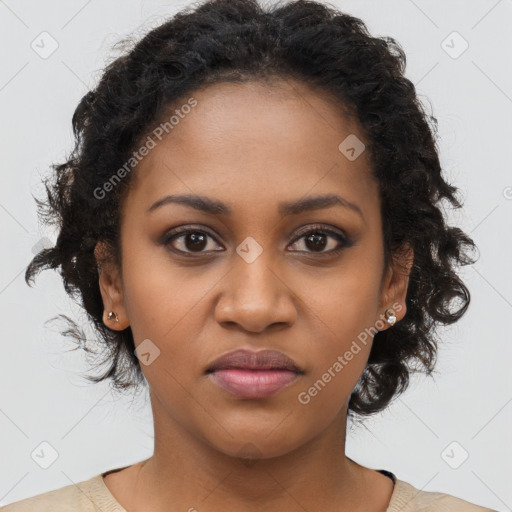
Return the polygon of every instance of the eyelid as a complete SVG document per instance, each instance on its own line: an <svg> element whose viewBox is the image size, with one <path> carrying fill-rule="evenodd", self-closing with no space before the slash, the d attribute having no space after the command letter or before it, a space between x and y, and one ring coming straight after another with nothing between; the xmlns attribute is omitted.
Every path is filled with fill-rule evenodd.
<svg viewBox="0 0 512 512"><path fill-rule="evenodd" d="M312 224L314 225L309 225L302 228L297 232L297 237L290 243L292 243L301 238L312 231L318 231L327 234L332 235L336 235L343 239L344 241L349 242L349 237L343 230L326 225L322 224Z"/></svg>

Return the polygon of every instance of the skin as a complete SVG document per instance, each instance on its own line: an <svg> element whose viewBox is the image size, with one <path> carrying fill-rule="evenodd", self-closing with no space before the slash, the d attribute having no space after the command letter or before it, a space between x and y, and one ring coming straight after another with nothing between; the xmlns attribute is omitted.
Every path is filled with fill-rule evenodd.
<svg viewBox="0 0 512 512"><path fill-rule="evenodd" d="M122 270L108 264L99 272L105 324L116 331L131 326L136 346L148 338L161 352L149 365L140 365L149 384L155 431L155 450L151 458L103 477L108 489L129 512L201 510L212 512L228 510L304 511L305 510L385 512L394 489L391 479L359 464L344 455L348 400L367 363L373 336L333 379L307 405L298 402L298 394L308 390L366 328L378 325L379 331L391 327L382 320L385 311L394 305L398 322L405 316L408 274L395 265L385 269L378 185L372 176L368 150L351 162L337 147L350 133L365 141L362 130L325 96L301 83L288 81L270 83L218 84L194 92L198 105L136 166L136 180L123 205L121 230ZM240 347L280 349L305 370L293 384L269 398L249 400L235 398L214 384L203 372L216 358ZM287 216L278 214L278 202L334 193L359 206L363 215L339 206ZM199 194L224 202L232 208L231 216L205 213L180 204L168 204L146 214L150 205L168 194ZM316 225L345 233L355 242L336 255L321 257L339 245L335 238L324 236L325 249L316 249L298 230ZM168 230L183 225L212 234L198 250L186 235L164 246L159 240ZM248 237L254 238L264 251L250 264L235 249ZM190 258L173 253L171 247L192 253ZM118 323L106 318L109 310L118 313ZM406 267L412 266L412 251L407 252ZM104 254L104 247L98 243L96 256Z"/></svg>

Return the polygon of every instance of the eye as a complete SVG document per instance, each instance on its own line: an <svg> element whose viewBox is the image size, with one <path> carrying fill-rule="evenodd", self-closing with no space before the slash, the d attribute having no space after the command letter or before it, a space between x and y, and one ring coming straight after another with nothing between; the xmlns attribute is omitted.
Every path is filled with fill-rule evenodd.
<svg viewBox="0 0 512 512"><path fill-rule="evenodd" d="M346 247L352 246L352 241L342 233L335 232L335 231L318 226L309 229L301 234L302 235L294 240L293 245L297 245L298 241L304 240L304 246L312 250L300 251L298 252L308 252L317 253L322 255L333 255L338 253ZM331 243L327 242L330 237ZM336 242L332 242L333 239Z"/></svg>
<svg viewBox="0 0 512 512"><path fill-rule="evenodd" d="M210 250L208 250L208 237L215 241L215 237L206 230L195 228L186 227L184 228L178 228L166 233L162 239L162 245L171 247L174 252L187 256L194 253L205 254L217 251L221 251L224 249L215 249L215 244L211 244ZM304 245L308 250L300 250L297 252L316 253L323 255L333 255L338 253L345 248L353 244L352 240L342 233L338 232L319 226L314 226L301 233L299 237L295 239L292 245L299 245L297 242L304 239Z"/></svg>
<svg viewBox="0 0 512 512"><path fill-rule="evenodd" d="M171 249L178 253L187 255L196 252L211 252L203 250L208 247L207 239L210 238L214 239L213 235L212 235L206 231L200 229L184 228L178 228L164 235L161 243L166 246L171 246ZM182 248L178 248L173 244L176 240Z"/></svg>

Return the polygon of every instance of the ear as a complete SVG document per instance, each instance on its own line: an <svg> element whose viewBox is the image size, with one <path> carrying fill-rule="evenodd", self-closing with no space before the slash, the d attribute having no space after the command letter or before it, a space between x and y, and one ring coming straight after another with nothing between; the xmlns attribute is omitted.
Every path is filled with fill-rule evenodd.
<svg viewBox="0 0 512 512"><path fill-rule="evenodd" d="M103 317L103 321L106 326L113 330L123 330L129 326L129 321L126 311L122 286L120 271L111 258L111 254L104 242L98 242L95 247L94 253L98 267L99 279L99 285L104 307ZM115 318L108 319L108 313L111 311L117 314L117 322Z"/></svg>
<svg viewBox="0 0 512 512"><path fill-rule="evenodd" d="M409 277L414 259L414 252L408 243L399 250L393 254L392 263L386 271L381 287L381 291L380 298L381 318L385 318L385 312L389 309L393 309L397 322L404 318L407 310L405 301L409 282ZM387 327L391 326L386 322Z"/></svg>

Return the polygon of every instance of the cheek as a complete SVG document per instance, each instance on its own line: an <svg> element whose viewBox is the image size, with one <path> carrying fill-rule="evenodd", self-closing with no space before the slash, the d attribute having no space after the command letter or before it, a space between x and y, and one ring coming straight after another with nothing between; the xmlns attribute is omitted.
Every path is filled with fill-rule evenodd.
<svg viewBox="0 0 512 512"><path fill-rule="evenodd" d="M326 280L325 284L317 282L315 288L317 292L306 300L309 311L306 315L312 319L315 335L309 338L306 353L311 354L311 373L307 376L301 389L306 394L302 403L320 415L333 413L333 404L338 402L339 407L347 399L360 377L367 363L375 330L376 314L378 303L378 277L377 269L365 264L366 272L341 272L333 279ZM323 409L329 402L331 406Z"/></svg>
<svg viewBox="0 0 512 512"><path fill-rule="evenodd" d="M353 302L347 302L345 309L340 301L327 319L330 323L329 330L323 326L323 335L315 336L314 342L310 344L311 362L310 371L305 376L296 397L298 405L302 412L322 423L327 424L332 421L346 403L366 366L371 348L373 333L370 329L362 327L367 321L368 315L353 307Z"/></svg>
<svg viewBox="0 0 512 512"><path fill-rule="evenodd" d="M125 305L136 344L146 338L154 339L156 344L167 333L171 331L180 318L184 316L190 307L187 295L194 296L194 290L178 271L174 270L161 251L148 247L146 251L142 246L131 243L128 238L124 247L123 260L123 292Z"/></svg>
<svg viewBox="0 0 512 512"><path fill-rule="evenodd" d="M218 279L218 275L211 273L203 273L198 277L199 267L189 269L172 264L165 252L153 248L143 251L139 248L131 251L127 242L126 256L123 260L124 301L136 347L147 338L160 350L155 366L141 366L146 375L153 374L164 366L177 377L187 374L190 379L191 368L197 371L203 369L198 366L197 354L202 348L195 345L200 342L208 311L204 308L204 303Z"/></svg>
<svg viewBox="0 0 512 512"><path fill-rule="evenodd" d="M335 272L323 278L310 281L302 276L302 286L304 290L315 290L314 294L310 292L304 295L306 305L310 312L304 311L306 316L313 317L322 334L318 339L325 340L327 352L331 353L335 350L340 351L361 333L375 325L378 315L379 293L378 284L380 279L379 268L365 263L357 265L345 265Z"/></svg>

